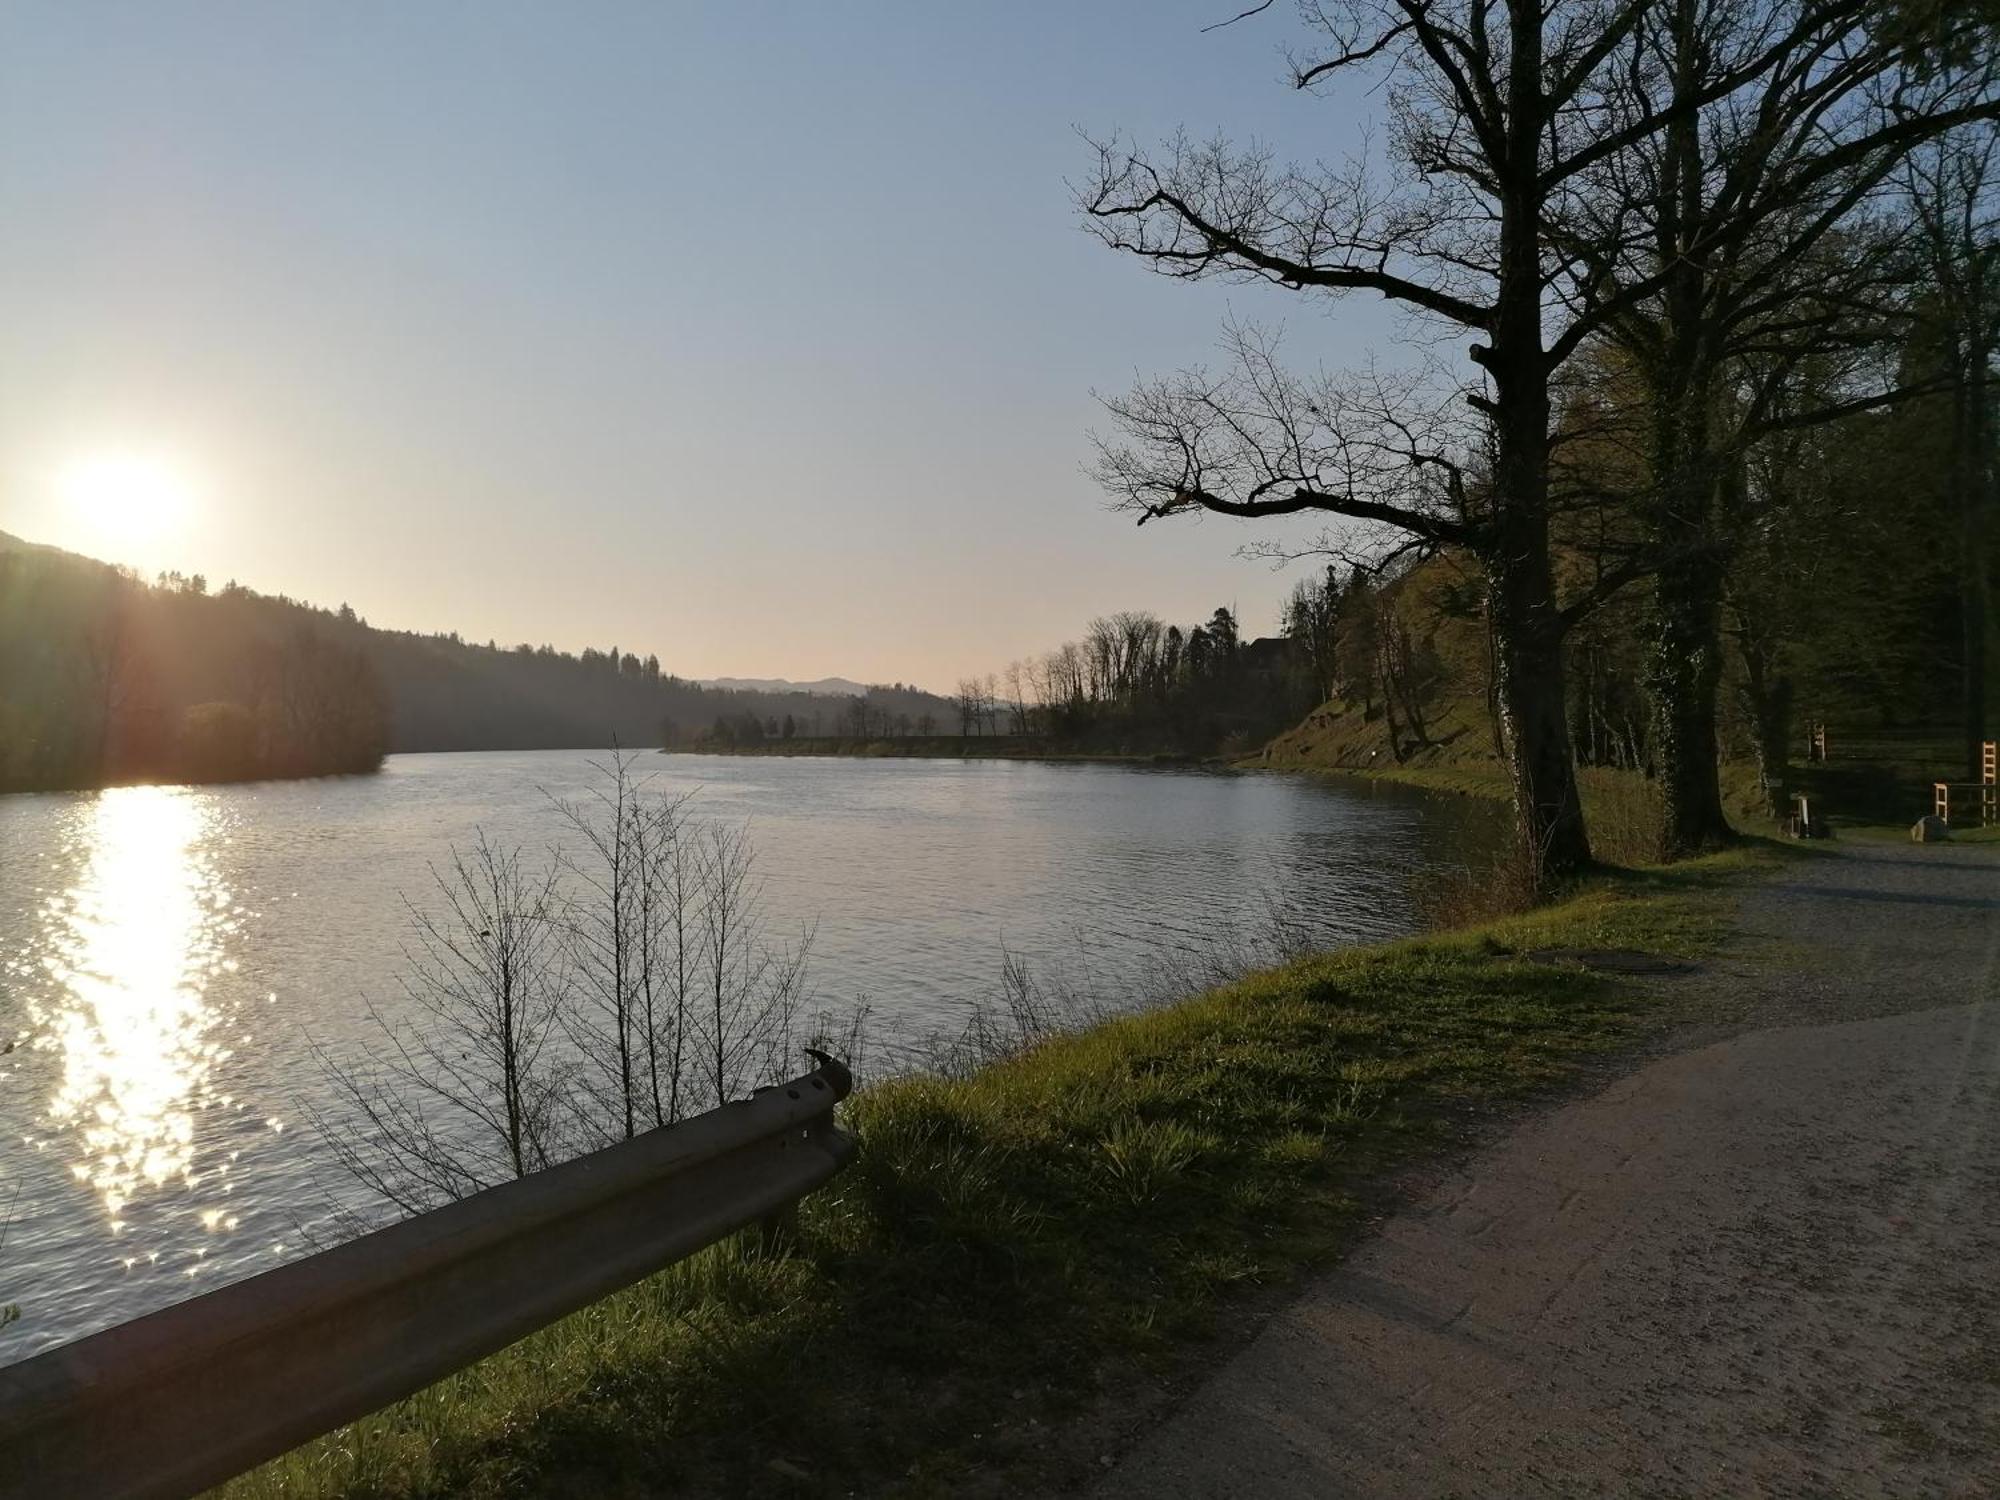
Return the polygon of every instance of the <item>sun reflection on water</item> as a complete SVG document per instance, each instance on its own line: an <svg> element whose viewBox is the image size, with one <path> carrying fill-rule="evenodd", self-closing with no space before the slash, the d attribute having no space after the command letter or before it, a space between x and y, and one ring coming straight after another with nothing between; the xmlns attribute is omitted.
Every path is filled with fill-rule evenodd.
<svg viewBox="0 0 2000 1500"><path fill-rule="evenodd" d="M39 1017L39 1046L58 1052L63 1070L44 1119L76 1152L70 1171L100 1198L114 1233L123 1229L126 1209L148 1191L176 1182L198 1186L196 1116L218 1101L214 1078L231 1051L212 1035L224 1018L206 996L210 980L227 965L225 946L234 924L230 897L206 848L214 831L210 798L187 788L136 787L107 790L94 800L78 833L88 848L87 862L75 884L51 899L46 910L48 971L55 982Z"/></svg>

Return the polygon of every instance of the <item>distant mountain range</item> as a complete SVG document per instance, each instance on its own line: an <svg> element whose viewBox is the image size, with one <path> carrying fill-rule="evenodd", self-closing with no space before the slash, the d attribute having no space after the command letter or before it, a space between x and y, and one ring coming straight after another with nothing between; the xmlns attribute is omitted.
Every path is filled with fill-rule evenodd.
<svg viewBox="0 0 2000 1500"><path fill-rule="evenodd" d="M784 679L759 679L725 677L700 680L704 686L734 691L783 694L800 693L823 696L842 696L865 697L869 690L868 685L839 677L829 677L811 681L796 681Z"/></svg>

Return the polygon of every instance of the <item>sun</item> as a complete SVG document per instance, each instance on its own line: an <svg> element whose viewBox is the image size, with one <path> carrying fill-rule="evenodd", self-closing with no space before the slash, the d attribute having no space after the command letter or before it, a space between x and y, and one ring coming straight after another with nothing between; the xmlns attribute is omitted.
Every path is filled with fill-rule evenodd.
<svg viewBox="0 0 2000 1500"><path fill-rule="evenodd" d="M157 540L174 534L186 523L192 496L184 478L168 463L153 457L121 454L104 454L78 460L62 471L59 482L63 500L75 518L103 537L131 543Z"/></svg>

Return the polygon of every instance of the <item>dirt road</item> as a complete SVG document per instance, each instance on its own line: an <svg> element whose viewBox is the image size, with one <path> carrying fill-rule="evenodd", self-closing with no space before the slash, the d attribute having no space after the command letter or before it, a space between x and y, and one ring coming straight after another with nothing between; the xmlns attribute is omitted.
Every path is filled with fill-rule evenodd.
<svg viewBox="0 0 2000 1500"><path fill-rule="evenodd" d="M1097 1489L1100 1496L2000 1496L2000 849L1853 844L1745 895L1740 935L1700 973L1671 981L1711 1025L1594 1096L1527 1122L1435 1184L1286 1311L1133 1449Z"/></svg>

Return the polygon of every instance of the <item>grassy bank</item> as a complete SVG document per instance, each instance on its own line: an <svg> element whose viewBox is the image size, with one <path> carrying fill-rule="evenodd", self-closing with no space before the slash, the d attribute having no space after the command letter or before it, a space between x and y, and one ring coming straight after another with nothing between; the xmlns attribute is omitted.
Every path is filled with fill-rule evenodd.
<svg viewBox="0 0 2000 1500"><path fill-rule="evenodd" d="M1506 768L1495 752L1480 700L1462 694L1441 696L1431 714L1432 743L1407 749L1401 762L1390 751L1384 719L1348 703L1330 702L1238 764L1403 784L1438 793L1501 800L1510 795ZM1961 733L1952 725L1870 730L1836 723L1831 728L1828 761L1813 762L1797 751L1787 771L1787 787L1810 794L1816 814L1843 833L1867 838L1904 837L1910 825L1932 808L1932 783L1967 779ZM1585 766L1578 773L1586 817L1601 855L1617 863L1638 863L1657 856L1645 843L1658 822L1658 790L1635 773ZM1724 810L1738 830L1763 836L1774 831L1756 766L1746 759L1724 761L1721 773ZM1959 828L1957 837L1992 838L2000 834Z"/></svg>
<svg viewBox="0 0 2000 1500"><path fill-rule="evenodd" d="M794 1254L774 1257L735 1242L582 1312L415 1398L317 1443L229 1488L232 1497L692 1493L979 1493L981 1486L1057 1487L1093 1469L1103 1448L1087 1413L1190 1373L1247 1306L1350 1245L1392 1171L1463 1137L1468 1123L1564 1085L1587 1059L1622 1047L1665 1018L1628 982L1523 956L1537 949L1612 947L1682 955L1706 949L1727 930L1727 886L1773 858L1754 848L1671 869L1602 877L1559 906L1466 932L1313 958L1162 1009L1049 1042L963 1079L910 1078L865 1089L848 1111L863 1147L856 1165L803 1208Z"/></svg>
<svg viewBox="0 0 2000 1500"><path fill-rule="evenodd" d="M1388 750L1383 721L1350 704L1328 703L1239 765L1405 785L1431 792L1504 803L1512 797L1508 769L1494 749L1482 702L1462 696L1442 698L1432 717L1433 743L1406 750L1400 762ZM1582 765L1576 772L1586 821L1597 857L1617 865L1638 865L1658 860L1662 813L1659 786L1637 772ZM1724 761L1721 776L1724 811L1738 831L1762 837L1774 832L1755 766L1743 760ZM1809 790L1819 790L1802 769L1797 773Z"/></svg>

